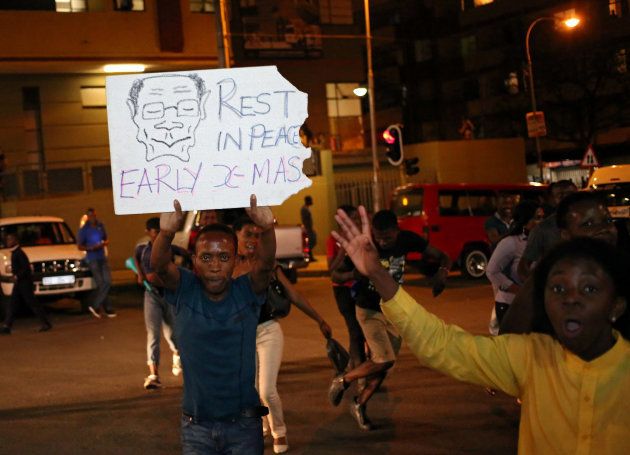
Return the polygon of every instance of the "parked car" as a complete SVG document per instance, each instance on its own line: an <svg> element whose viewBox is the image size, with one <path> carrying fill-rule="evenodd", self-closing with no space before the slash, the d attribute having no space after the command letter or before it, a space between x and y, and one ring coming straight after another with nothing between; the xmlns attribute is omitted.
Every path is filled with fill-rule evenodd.
<svg viewBox="0 0 630 455"><path fill-rule="evenodd" d="M7 232L15 232L24 251L29 259L33 271L35 295L40 298L58 298L66 296L78 298L82 305L82 310L87 307L87 295L95 286L90 270L85 261L85 252L78 249L75 238L72 231L62 218L46 216L32 216L28 217L20 217L0 218L0 285L3 299L10 296L13 288L11 265L11 250L6 248L5 240Z"/></svg>
<svg viewBox="0 0 630 455"><path fill-rule="evenodd" d="M411 184L399 187L393 191L391 199L391 208L397 215L400 228L413 231L423 236L435 247L445 252L461 270L463 274L471 278L480 278L484 276L487 263L492 251L484 229L484 222L495 213L499 194L513 194L516 203L529 198L541 202L544 195L545 187L540 185L525 184ZM409 255L410 262L420 260L420 254Z"/></svg>

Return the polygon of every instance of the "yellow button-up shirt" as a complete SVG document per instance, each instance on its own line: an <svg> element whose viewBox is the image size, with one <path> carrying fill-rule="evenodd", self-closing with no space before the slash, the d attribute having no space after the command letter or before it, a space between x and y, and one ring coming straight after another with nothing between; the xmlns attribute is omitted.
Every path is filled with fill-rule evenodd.
<svg viewBox="0 0 630 455"><path fill-rule="evenodd" d="M616 345L603 355L589 362L584 361L564 348L556 339L544 334L517 335L509 334L495 337L475 336L454 325L448 325L422 307L401 288L391 300L381 303L382 311L397 328L412 351L423 363L457 379L501 390L522 400L518 448L520 454L569 454L573 455L630 454L630 343L616 332Z"/></svg>

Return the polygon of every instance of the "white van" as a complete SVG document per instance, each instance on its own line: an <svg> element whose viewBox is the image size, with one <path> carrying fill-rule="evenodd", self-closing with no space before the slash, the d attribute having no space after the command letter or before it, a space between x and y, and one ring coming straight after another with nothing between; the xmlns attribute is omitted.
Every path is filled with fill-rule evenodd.
<svg viewBox="0 0 630 455"><path fill-rule="evenodd" d="M96 287L88 266L84 261L86 253L78 249L74 235L62 218L46 216L23 216L19 217L0 218L0 277L1 297L6 298L11 295L13 287L11 265L11 250L6 247L5 240L7 232L13 232L17 234L21 246L30 262L33 273L35 295L39 297L50 297L59 298L65 296L72 296L78 298L81 302L83 308L86 304L86 299L90 291Z"/></svg>
<svg viewBox="0 0 630 455"><path fill-rule="evenodd" d="M595 170L589 179L588 185L588 189L598 191L603 191L606 195L606 202L610 212L614 218L630 218L630 165L624 164L622 165L616 165L601 167Z"/></svg>

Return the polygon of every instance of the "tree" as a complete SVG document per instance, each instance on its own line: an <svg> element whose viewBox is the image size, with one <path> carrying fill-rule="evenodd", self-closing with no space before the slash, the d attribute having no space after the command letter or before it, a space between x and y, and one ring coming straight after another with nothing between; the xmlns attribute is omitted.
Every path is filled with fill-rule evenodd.
<svg viewBox="0 0 630 455"><path fill-rule="evenodd" d="M547 122L548 138L558 141L575 143L581 149L596 143L600 134L615 128L630 125L630 78L625 61L626 53L625 48L630 48L630 43L622 44L617 42L603 44L555 55L553 61L546 59L535 73L538 78L537 85L541 106L545 113Z"/></svg>

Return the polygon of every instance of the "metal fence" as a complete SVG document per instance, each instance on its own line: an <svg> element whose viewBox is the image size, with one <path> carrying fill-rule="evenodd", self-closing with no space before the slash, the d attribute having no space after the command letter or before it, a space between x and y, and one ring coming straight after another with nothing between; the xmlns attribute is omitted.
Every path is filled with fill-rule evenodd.
<svg viewBox="0 0 630 455"><path fill-rule="evenodd" d="M353 179L348 176L335 179L335 188L338 206L346 204L355 206L362 205L370 209L373 207L373 182L371 178L364 177L360 179ZM379 188L381 200L381 208L385 208L389 206L389 198L392 190L401 184L398 174L387 173L379 176Z"/></svg>
<svg viewBox="0 0 630 455"><path fill-rule="evenodd" d="M48 166L45 170L40 169L35 165L23 165L3 172L0 177L0 188L4 200L40 197L50 195L58 195L78 193L87 193L92 191L112 188L111 169L109 160L97 160L86 162L57 162Z"/></svg>

